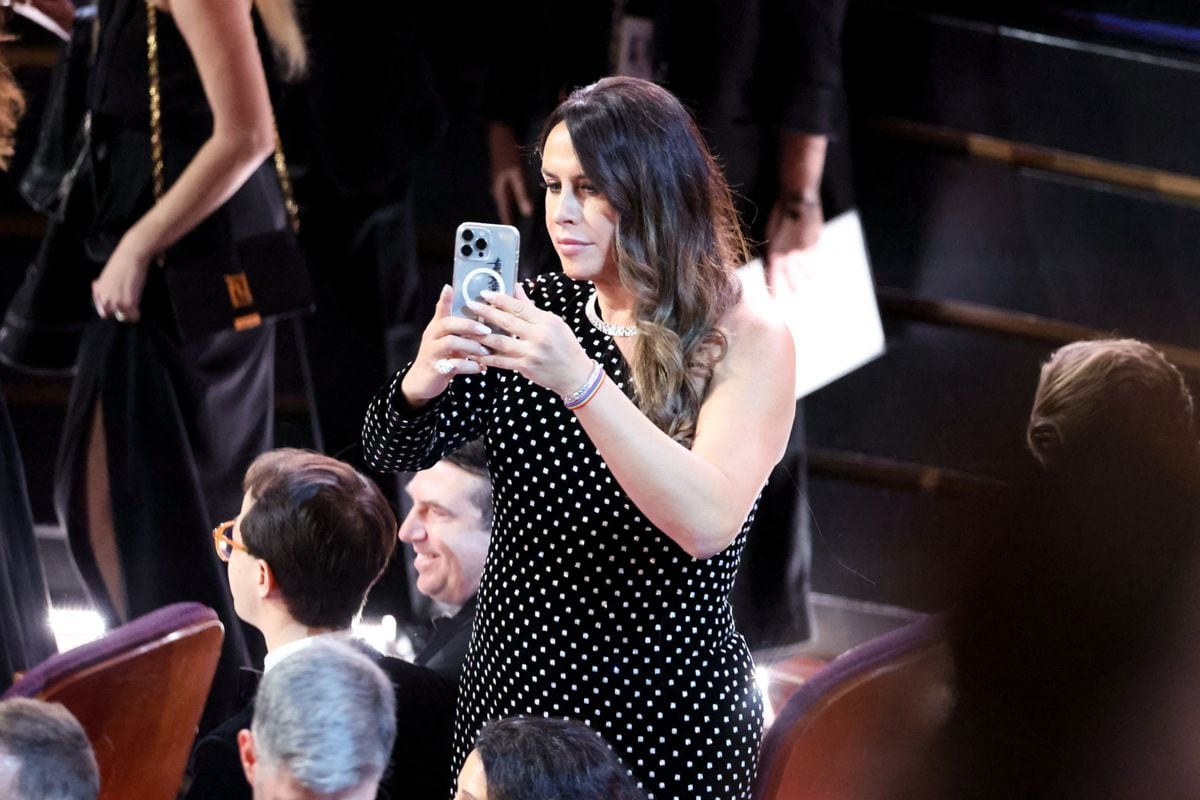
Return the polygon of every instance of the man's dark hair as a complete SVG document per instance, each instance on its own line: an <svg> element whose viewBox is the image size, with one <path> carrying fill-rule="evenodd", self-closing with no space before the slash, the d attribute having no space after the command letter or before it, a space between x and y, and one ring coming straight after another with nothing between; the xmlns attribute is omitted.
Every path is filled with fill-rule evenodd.
<svg viewBox="0 0 1200 800"><path fill-rule="evenodd" d="M477 439L464 444L456 450L444 456L444 461L477 477L483 478L484 482L472 498L472 502L480 510L482 523L490 529L493 517L492 488L486 450L482 439Z"/></svg>
<svg viewBox="0 0 1200 800"><path fill-rule="evenodd" d="M241 520L241 536L250 554L267 562L279 584L289 613L297 622L310 627L347 628L361 608L369 589L382 573L396 545L398 527L393 512L375 484L348 465L330 457L299 449L281 449L262 454L250 466L243 485L255 502Z"/></svg>
<svg viewBox="0 0 1200 800"><path fill-rule="evenodd" d="M99 773L89 740L79 723L63 705L22 698L14 698L0 702L0 755L7 755L20 763L16 784L17 796L8 800L34 800L42 798L55 798L59 800L95 800L99 792Z"/></svg>
<svg viewBox="0 0 1200 800"><path fill-rule="evenodd" d="M645 795L617 756L599 735L585 724L574 720L531 717L515 717L487 723L473 745L479 753L485 774L489 800L542 800L549 797L558 800L645 800Z"/></svg>

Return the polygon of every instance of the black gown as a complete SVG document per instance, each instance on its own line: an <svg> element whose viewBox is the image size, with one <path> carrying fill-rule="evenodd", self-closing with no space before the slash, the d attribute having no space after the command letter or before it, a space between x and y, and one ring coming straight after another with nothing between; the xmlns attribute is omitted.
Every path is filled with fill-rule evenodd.
<svg viewBox="0 0 1200 800"><path fill-rule="evenodd" d="M241 627L234 613L224 569L212 548L211 526L239 513L242 475L252 459L272 445L274 332L270 325L242 332L218 334L202 341L182 342L175 332L160 268L152 265L141 305L143 320L135 325L94 319L84 334L56 471L55 501L77 564L91 595L112 622L116 616L97 569L88 534L84 473L88 440L97 404L102 411L117 549L124 577L124 599L130 618L176 601L197 601L216 609L225 626L225 643L210 702L201 725L203 730L236 712L236 670L249 660ZM100 0L101 37L88 89L97 212L84 246L98 272L126 231L152 204L145 7L141 0ZM212 119L192 56L168 13L159 13L158 28L166 182L169 187L211 133ZM260 171L229 200L166 254L194 248L216 253L245 228L272 229L287 223L277 188L265 192Z"/></svg>
<svg viewBox="0 0 1200 800"><path fill-rule="evenodd" d="M484 435L494 490L493 534L479 591L474 632L460 684L455 735L456 767L462 763L484 722L521 713L585 720L606 739L653 798L748 799L762 727L761 702L747 645L734 626L728 598L751 519L728 548L708 560L695 560L643 516L624 493L577 420L556 395L513 372L494 369L482 376L457 376L443 395L418 412L407 411L399 387L403 371L372 401L364 429L364 455L378 469L423 469L462 443ZM543 276L526 290L538 307L558 314L570 325L588 354L602 364L613 382L629 393L629 368L612 339L593 328L583 313L592 286L557 274Z"/></svg>

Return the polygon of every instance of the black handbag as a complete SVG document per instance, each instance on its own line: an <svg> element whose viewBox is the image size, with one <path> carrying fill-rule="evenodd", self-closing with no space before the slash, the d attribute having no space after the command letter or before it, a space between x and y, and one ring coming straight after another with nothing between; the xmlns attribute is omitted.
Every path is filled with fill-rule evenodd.
<svg viewBox="0 0 1200 800"><path fill-rule="evenodd" d="M278 229L235 236L232 245L203 254L184 248L173 248L160 259L176 326L183 341L196 340L224 331L241 331L257 327L265 322L311 312L315 308L311 280L297 237L299 221L278 133L271 166L264 162L256 177L273 165L278 190L287 213L287 223ZM156 201L165 193L160 85L157 52L157 11L151 0L146 1L153 187Z"/></svg>

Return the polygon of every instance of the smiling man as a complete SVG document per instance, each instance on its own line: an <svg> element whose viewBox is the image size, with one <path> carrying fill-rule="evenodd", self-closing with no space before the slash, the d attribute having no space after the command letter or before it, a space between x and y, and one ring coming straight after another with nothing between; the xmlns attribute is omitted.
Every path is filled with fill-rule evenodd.
<svg viewBox="0 0 1200 800"><path fill-rule="evenodd" d="M484 448L480 440L465 445L430 468L415 474L405 488L414 505L399 529L399 538L413 549L418 591L438 603L450 616L435 620L433 632L417 656L416 663L457 681L469 643L475 615L477 592L487 554L492 518L491 485Z"/></svg>

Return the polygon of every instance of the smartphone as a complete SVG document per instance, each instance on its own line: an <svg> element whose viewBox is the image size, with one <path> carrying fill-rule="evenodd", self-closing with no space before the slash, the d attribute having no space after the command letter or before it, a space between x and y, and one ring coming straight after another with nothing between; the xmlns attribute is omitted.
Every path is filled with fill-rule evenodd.
<svg viewBox="0 0 1200 800"><path fill-rule="evenodd" d="M519 246L520 237L517 228L507 225L465 222L458 227L455 237L452 315L461 317L476 318L466 307L467 301L486 302L480 296L481 292L487 290L514 296L518 270Z"/></svg>

